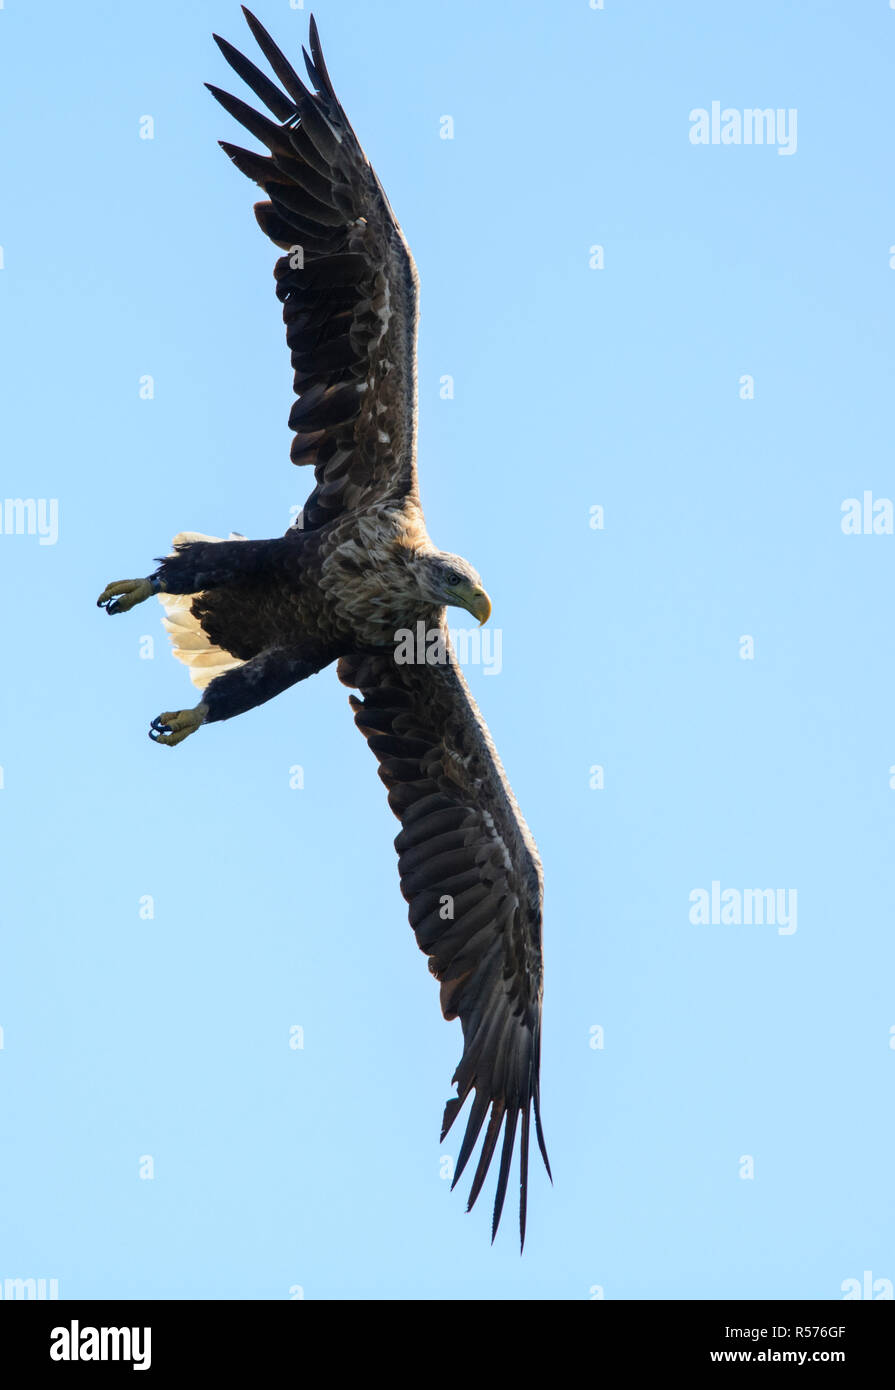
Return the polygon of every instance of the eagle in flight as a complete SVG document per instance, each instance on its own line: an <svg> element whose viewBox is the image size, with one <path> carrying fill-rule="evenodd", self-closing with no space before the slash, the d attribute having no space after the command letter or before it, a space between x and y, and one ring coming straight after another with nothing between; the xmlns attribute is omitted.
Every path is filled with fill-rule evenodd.
<svg viewBox="0 0 895 1390"><path fill-rule="evenodd" d="M274 270L294 372L291 461L313 466L316 484L299 518L281 538L261 540L178 534L172 551L147 578L110 583L97 601L111 615L123 613L157 593L176 650L203 696L194 708L159 714L148 732L157 743L175 747L200 728L252 709L336 661L339 679L362 695L349 697L355 720L377 759L391 808L403 826L396 840L401 886L417 941L437 979L444 1018L461 1020L464 1046L443 1120L442 1141L469 1097L473 1098L453 1177L456 1185L488 1120L467 1206L475 1204L503 1129L491 1238L501 1217L520 1117L520 1233L524 1245L531 1110L549 1175L538 1100L542 998L542 873L539 855L451 647L445 606L460 606L483 624L492 607L477 571L464 559L438 549L429 539L420 502L416 461L416 358L418 278L412 256L383 190L337 99L311 18L308 89L254 15L243 10L250 28L281 87L222 38L214 37L224 57L272 114L273 121L222 89L208 90L268 150L266 156L221 141L232 163L265 191L254 212L263 231L283 253ZM425 659L404 660L408 632L425 636Z"/></svg>

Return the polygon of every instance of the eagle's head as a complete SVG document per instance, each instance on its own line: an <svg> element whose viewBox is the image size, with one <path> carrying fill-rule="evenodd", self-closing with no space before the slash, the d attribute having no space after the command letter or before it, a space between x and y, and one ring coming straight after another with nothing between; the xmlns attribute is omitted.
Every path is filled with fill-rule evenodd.
<svg viewBox="0 0 895 1390"><path fill-rule="evenodd" d="M464 558L445 552L435 552L416 556L414 568L422 596L426 601L439 605L458 606L468 610L482 625L491 615L491 602L475 569Z"/></svg>

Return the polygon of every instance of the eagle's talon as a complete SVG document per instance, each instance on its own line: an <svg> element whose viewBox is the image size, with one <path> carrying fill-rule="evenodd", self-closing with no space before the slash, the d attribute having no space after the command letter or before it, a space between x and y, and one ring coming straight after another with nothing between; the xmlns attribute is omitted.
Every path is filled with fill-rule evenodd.
<svg viewBox="0 0 895 1390"><path fill-rule="evenodd" d="M203 702L192 709L162 713L151 722L149 736L154 743L170 746L176 746L197 730L204 721L208 708Z"/></svg>
<svg viewBox="0 0 895 1390"><path fill-rule="evenodd" d="M109 615L113 615L126 612L151 596L154 591L151 580L146 578L136 580L118 581L108 584L97 600L97 607L104 608Z"/></svg>

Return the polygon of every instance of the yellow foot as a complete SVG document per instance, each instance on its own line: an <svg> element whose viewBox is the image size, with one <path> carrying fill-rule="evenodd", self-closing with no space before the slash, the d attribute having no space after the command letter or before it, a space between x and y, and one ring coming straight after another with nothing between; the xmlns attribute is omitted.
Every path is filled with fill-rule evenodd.
<svg viewBox="0 0 895 1390"><path fill-rule="evenodd" d="M192 709L163 713L152 721L148 735L154 742L170 746L176 746L197 730L204 721L209 708L203 702Z"/></svg>
<svg viewBox="0 0 895 1390"><path fill-rule="evenodd" d="M152 596L154 591L151 581L147 578L134 580L120 581L108 584L97 600L97 606L106 608L107 613L111 615L125 612Z"/></svg>

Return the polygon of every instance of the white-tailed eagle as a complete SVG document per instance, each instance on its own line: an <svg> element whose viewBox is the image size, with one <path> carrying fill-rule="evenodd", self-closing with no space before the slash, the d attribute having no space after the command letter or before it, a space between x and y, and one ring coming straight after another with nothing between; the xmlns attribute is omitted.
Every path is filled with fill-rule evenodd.
<svg viewBox="0 0 895 1390"><path fill-rule="evenodd" d="M264 156L222 141L229 158L267 195L254 209L261 228L284 253L274 267L298 396L290 415L293 463L313 466L316 483L298 523L281 538L220 540L183 532L150 577L109 584L97 602L111 614L124 613L156 592L166 609L166 624L203 697L195 708L160 714L149 731L157 743L174 747L197 729L251 709L336 661L341 682L361 692L349 702L374 755L402 830L396 839L401 885L418 943L441 987L442 1013L462 1024L464 1047L443 1121L442 1140L470 1095L471 1106L453 1177L457 1183L485 1126L468 1205L475 1203L502 1133L492 1232L498 1229L520 1120L520 1230L524 1242L531 1112L549 1174L538 1105L542 994L542 875L539 855L454 655L446 628L445 606L461 606L483 623L492 609L479 576L468 561L437 549L428 536L419 497L416 458L417 273L387 198L335 95L311 18L308 89L253 14L244 14L279 86L223 39L215 38L226 60L268 109L273 120L213 86L212 94L266 149ZM396 643L406 632L426 634L426 660L400 661Z"/></svg>

